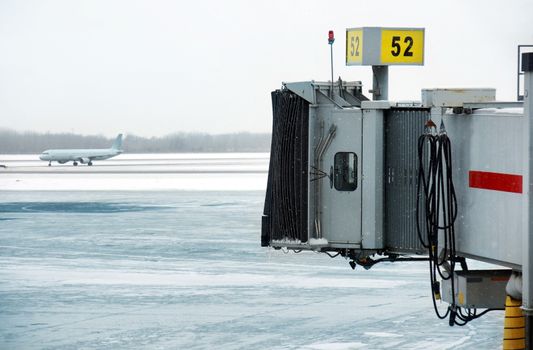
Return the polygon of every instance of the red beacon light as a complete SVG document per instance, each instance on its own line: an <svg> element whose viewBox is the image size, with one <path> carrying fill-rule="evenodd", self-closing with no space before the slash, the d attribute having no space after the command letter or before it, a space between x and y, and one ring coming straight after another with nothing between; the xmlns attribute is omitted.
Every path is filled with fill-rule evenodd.
<svg viewBox="0 0 533 350"><path fill-rule="evenodd" d="M330 45L334 43L335 40L334 35L334 31L332 30L330 30L328 34L328 42Z"/></svg>

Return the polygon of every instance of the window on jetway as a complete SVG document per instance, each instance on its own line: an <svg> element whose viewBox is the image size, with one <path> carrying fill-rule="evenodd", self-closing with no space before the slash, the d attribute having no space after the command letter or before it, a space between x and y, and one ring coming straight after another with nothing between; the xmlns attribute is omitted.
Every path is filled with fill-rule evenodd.
<svg viewBox="0 0 533 350"><path fill-rule="evenodd" d="M337 152L334 157L334 166L333 181L335 189L339 191L353 191L357 189L357 167L358 159L357 155L353 152Z"/></svg>

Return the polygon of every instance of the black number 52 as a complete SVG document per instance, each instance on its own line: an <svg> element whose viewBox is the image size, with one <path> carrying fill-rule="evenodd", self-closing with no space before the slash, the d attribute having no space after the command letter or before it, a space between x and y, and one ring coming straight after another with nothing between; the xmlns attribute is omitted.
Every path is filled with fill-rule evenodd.
<svg viewBox="0 0 533 350"><path fill-rule="evenodd" d="M392 42L391 47L392 45L393 50L391 50L391 54L395 57L399 56L401 52L401 47L400 43L401 41L401 37L399 36L393 36L392 38ZM407 44L407 46L404 51L403 56L407 57L411 57L413 56L413 52L411 51L413 44L413 38L410 36L406 36L404 40L403 39L403 43Z"/></svg>

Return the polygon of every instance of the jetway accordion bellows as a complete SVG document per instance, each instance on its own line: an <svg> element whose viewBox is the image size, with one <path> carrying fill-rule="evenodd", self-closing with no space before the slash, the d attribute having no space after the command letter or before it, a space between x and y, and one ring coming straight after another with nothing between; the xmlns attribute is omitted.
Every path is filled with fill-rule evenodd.
<svg viewBox="0 0 533 350"><path fill-rule="evenodd" d="M287 90L277 90L272 93L273 121L273 129L267 190L262 221L262 246L268 246L271 240L282 240L306 242L308 238L307 214L308 170L308 139L309 103L297 95Z"/></svg>

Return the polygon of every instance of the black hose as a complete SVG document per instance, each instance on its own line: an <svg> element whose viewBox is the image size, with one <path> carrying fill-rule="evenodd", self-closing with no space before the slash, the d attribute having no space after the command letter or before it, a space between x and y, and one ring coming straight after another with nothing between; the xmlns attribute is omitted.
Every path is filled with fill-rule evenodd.
<svg viewBox="0 0 533 350"><path fill-rule="evenodd" d="M478 314L476 309L464 309L456 304L455 295L455 282L454 278L456 262L463 261L456 253L455 221L458 215L458 204L452 174L453 172L451 142L447 135L443 122L441 122L440 132L436 133L436 127L431 120L426 125L426 132L418 138L418 158L417 197L416 215L417 219L417 234L421 244L428 249L428 255L433 306L438 319L444 319L449 317L449 325L463 326L493 309L488 309ZM443 280L450 280L452 302L443 315L439 310L436 301L436 295L440 293L440 285L438 277ZM443 246L442 256L439 256L439 235L442 231L443 241ZM446 269L447 273L442 272L442 268ZM422 236L425 229L426 237Z"/></svg>

